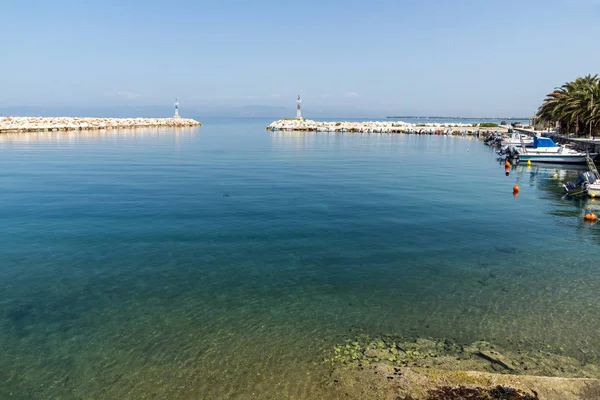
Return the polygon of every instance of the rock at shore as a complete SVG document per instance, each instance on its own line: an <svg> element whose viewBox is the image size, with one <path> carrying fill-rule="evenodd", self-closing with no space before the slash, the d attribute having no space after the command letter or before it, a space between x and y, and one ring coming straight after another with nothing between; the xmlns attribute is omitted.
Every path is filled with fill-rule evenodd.
<svg viewBox="0 0 600 400"><path fill-rule="evenodd" d="M333 384L344 399L417 400L470 399L490 400L499 399L524 400L565 400L598 399L600 395L600 383L597 379L583 378L570 378L524 375L515 375L463 370L446 370L435 368L411 367L398 367L394 368L384 364L377 364L358 371L346 369L333 371L332 378Z"/></svg>
<svg viewBox="0 0 600 400"><path fill-rule="evenodd" d="M191 119L177 118L85 118L63 117L2 117L0 120L0 133L15 132L54 131L79 130L116 129L126 129L150 127L188 127L201 126L200 122Z"/></svg>
<svg viewBox="0 0 600 400"><path fill-rule="evenodd" d="M272 122L266 129L270 131L296 131L329 132L347 132L370 133L411 133L419 131L424 132L451 134L471 134L481 128L472 124L458 123L420 123L416 124L399 121L382 121L344 122L322 122L299 118L294 119L285 119ZM506 127L499 127L494 130L506 130Z"/></svg>
<svg viewBox="0 0 600 400"><path fill-rule="evenodd" d="M329 370L328 383L339 392L341 398L351 399L420 400L465 399L558 400L600 399L600 367L593 363L584 363L570 356L539 351L506 350L484 341L463 345L444 339L420 338L409 338L398 335L381 335L376 337L360 334L347 338L345 342L334 346L333 351L326 351L323 363Z"/></svg>

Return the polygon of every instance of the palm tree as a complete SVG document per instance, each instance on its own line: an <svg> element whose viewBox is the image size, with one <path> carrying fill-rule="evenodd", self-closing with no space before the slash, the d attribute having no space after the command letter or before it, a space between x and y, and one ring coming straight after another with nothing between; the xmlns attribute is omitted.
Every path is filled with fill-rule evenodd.
<svg viewBox="0 0 600 400"><path fill-rule="evenodd" d="M544 123L558 124L561 132L567 133L574 132L577 134L596 131L600 125L600 78L596 75L587 75L578 78L574 81L565 83L561 87L557 87L552 93L549 93L537 112L537 121Z"/></svg>
<svg viewBox="0 0 600 400"><path fill-rule="evenodd" d="M591 86L590 90L588 94L589 106L588 118L587 118L586 122L590 128L590 132L593 136L595 132L600 132L600 81L595 86Z"/></svg>

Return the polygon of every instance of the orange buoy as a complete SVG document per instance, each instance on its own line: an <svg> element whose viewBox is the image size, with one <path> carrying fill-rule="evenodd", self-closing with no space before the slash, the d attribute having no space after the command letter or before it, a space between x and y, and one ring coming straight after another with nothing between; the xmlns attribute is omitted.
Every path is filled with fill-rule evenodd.
<svg viewBox="0 0 600 400"><path fill-rule="evenodd" d="M596 221L598 217L597 216L597 215L593 213L589 213L584 216L584 220L589 221Z"/></svg>
<svg viewBox="0 0 600 400"><path fill-rule="evenodd" d="M518 185L514 185L516 186L513 186L513 191L514 193L518 193L520 190L519 186Z"/></svg>

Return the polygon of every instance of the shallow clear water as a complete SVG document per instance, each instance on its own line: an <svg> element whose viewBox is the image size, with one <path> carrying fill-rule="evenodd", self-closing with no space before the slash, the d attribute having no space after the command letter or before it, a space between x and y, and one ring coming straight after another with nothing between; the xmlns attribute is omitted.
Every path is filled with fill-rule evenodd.
<svg viewBox="0 0 600 400"><path fill-rule="evenodd" d="M319 364L324 351L353 334L394 333L452 339L464 344L481 338L509 348L556 350L594 362L600 346L599 226L586 225L581 218L585 211L600 208L598 201L578 202L561 197L560 182L575 178L580 171L552 166L517 167L506 177L492 150L476 139L429 136L268 132L263 129L271 120L214 119L197 129L128 131L103 133L5 135L0 138L0 263L0 398L21 399L138 398L326 398L329 394ZM522 187L518 198L511 195L514 183Z"/></svg>

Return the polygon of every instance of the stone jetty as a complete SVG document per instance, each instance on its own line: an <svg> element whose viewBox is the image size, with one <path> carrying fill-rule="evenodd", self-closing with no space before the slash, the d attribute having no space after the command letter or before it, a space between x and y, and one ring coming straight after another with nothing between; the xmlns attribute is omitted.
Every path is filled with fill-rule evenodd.
<svg viewBox="0 0 600 400"><path fill-rule="evenodd" d="M52 131L87 130L118 129L125 129L155 127L188 127L201 126L200 122L191 119L177 118L85 118L63 117L0 117L0 133L19 132Z"/></svg>
<svg viewBox="0 0 600 400"><path fill-rule="evenodd" d="M271 123L266 130L275 131L301 131L324 132L347 132L370 133L445 133L449 134L454 133L471 134L480 130L488 130L491 128L480 128L472 124L458 123L420 123L416 124L399 121L386 121L342 122L321 122L305 119L283 119ZM504 130L504 127L492 128L498 130Z"/></svg>

